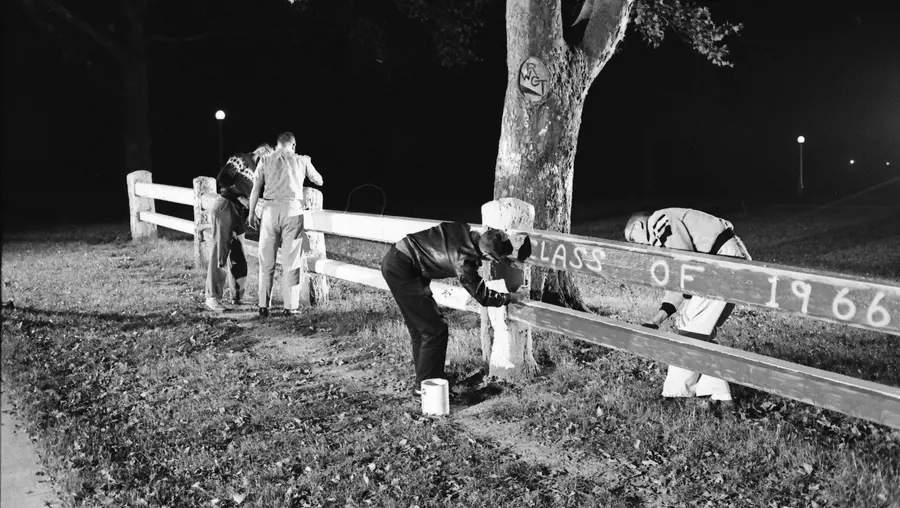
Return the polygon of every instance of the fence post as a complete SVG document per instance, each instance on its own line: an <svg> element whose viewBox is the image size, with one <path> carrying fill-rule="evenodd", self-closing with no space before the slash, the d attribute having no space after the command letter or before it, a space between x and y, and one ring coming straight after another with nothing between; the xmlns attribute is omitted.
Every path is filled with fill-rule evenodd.
<svg viewBox="0 0 900 508"><path fill-rule="evenodd" d="M511 380L530 376L539 370L533 355L531 328L526 325L509 320L506 307L488 307L481 310L481 330L482 352L485 360L489 362L489 376L504 380ZM482 224L497 229L529 229L533 227L535 214L534 208L531 204L515 198L502 198L482 205ZM522 263L516 263L512 266L485 262L482 269L488 288L503 292L514 292L523 286L530 287L531 279L531 271L529 265Z"/></svg>
<svg viewBox="0 0 900 508"><path fill-rule="evenodd" d="M300 263L301 270L300 293L301 302L307 302L311 305L324 305L328 299L329 288L327 276L309 272L308 260L326 258L326 250L324 233L312 231L305 231L308 243ZM319 211L323 209L323 193L317 189L304 187L304 208L309 211Z"/></svg>
<svg viewBox="0 0 900 508"><path fill-rule="evenodd" d="M213 231L209 206L211 202L208 198L204 199L204 195L216 192L216 178L201 176L193 179L194 201L194 246L195 264L199 267L204 266L208 262L213 240Z"/></svg>
<svg viewBox="0 0 900 508"><path fill-rule="evenodd" d="M155 202L152 198L136 196L135 187L137 183L152 183L152 175L150 171L142 170L138 170L127 175L127 184L130 213L130 224L132 237L133 241L144 239L157 237L157 228L156 224L141 221L139 215L141 211L155 212Z"/></svg>

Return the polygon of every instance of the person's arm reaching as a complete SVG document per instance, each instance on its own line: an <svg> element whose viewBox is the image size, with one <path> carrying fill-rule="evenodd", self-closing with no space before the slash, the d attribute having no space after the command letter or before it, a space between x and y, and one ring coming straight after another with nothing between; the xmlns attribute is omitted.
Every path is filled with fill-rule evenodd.
<svg viewBox="0 0 900 508"><path fill-rule="evenodd" d="M665 214L651 217L648 226L652 245L670 249L689 251L695 251L691 239L684 237L687 233L686 227L680 222L673 224ZM684 293L679 291L666 291L659 309L652 319L643 325L652 328L657 328L661 323L674 314L684 301Z"/></svg>
<svg viewBox="0 0 900 508"><path fill-rule="evenodd" d="M261 191L264 184L264 175L261 164L258 164L254 174L254 180L253 187L251 191L249 206L249 220L251 228L258 230L260 221L256 214L256 208Z"/></svg>
<svg viewBox="0 0 900 508"><path fill-rule="evenodd" d="M473 260L465 260L461 267L457 267L457 272L458 278L462 285L479 304L485 307L498 307L512 303L518 303L524 299L524 293L503 293L489 289L478 272L478 263Z"/></svg>
<svg viewBox="0 0 900 508"><path fill-rule="evenodd" d="M304 161L306 169L306 177L317 186L323 186L323 179L311 162L311 157L306 156Z"/></svg>

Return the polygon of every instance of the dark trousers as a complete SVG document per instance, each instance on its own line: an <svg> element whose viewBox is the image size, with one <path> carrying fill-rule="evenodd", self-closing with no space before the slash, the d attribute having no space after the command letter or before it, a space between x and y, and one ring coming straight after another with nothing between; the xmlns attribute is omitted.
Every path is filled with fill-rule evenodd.
<svg viewBox="0 0 900 508"><path fill-rule="evenodd" d="M410 335L413 360L416 372L415 387L419 388L423 379L444 378L444 369L449 333L448 324L433 297L430 287L430 280L422 275L408 256L391 247L390 251L383 258L381 268L383 276L398 305Z"/></svg>
<svg viewBox="0 0 900 508"><path fill-rule="evenodd" d="M219 196L211 209L214 240L209 261L206 288L206 298L222 299L227 276L224 268L230 263L230 270L234 287L234 299L239 302L243 297L248 267L242 240L245 231L243 207Z"/></svg>

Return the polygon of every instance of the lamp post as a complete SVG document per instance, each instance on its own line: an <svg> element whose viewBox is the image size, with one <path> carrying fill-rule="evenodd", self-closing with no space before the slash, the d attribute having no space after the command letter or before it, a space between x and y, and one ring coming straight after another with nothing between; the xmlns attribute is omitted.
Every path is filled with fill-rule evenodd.
<svg viewBox="0 0 900 508"><path fill-rule="evenodd" d="M225 113L222 109L215 112L215 118L217 119L219 134L219 167L222 167L224 163L223 158L223 122L225 118Z"/></svg>
<svg viewBox="0 0 900 508"><path fill-rule="evenodd" d="M805 141L805 137L801 135L797 139L799 147L800 158L799 171L798 191L798 195L802 195L804 190L803 177L803 145Z"/></svg>

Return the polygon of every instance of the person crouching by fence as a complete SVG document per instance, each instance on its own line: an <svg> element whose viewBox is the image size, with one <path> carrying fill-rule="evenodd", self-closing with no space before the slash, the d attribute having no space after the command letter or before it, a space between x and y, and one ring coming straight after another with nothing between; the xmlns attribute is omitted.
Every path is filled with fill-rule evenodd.
<svg viewBox="0 0 900 508"><path fill-rule="evenodd" d="M746 247L736 235L730 222L701 211L682 208L669 208L651 212L640 212L632 215L625 226L625 237L627 241L652 246L724 256L751 259ZM677 334L704 341L714 341L718 328L726 321L734 307L733 303L693 296L674 291L667 291L659 310L651 320L642 325L657 330L661 323L680 309L675 324ZM663 397L678 397L709 396L711 401L718 401L724 405L732 405L731 389L725 380L670 365L662 392Z"/></svg>
<svg viewBox="0 0 900 508"><path fill-rule="evenodd" d="M414 396L421 396L421 382L427 379L443 378L449 332L448 324L433 297L430 287L431 280L456 277L472 297L481 305L497 307L521 301L527 297L527 292L501 293L489 289L478 272L483 260L503 261L513 254L513 245L504 231L489 228L483 233L471 230L468 224L460 222L444 222L435 227L408 235L393 245L383 258L381 265L382 274L399 308L410 335L415 373L415 380L412 392ZM520 249L520 254L527 257L527 253Z"/></svg>
<svg viewBox="0 0 900 508"><path fill-rule="evenodd" d="M225 310L222 300L227 276L225 268L229 263L233 286L233 304L241 305L245 290L245 285L248 268L244 247L245 222L249 212L249 197L253 183L253 172L260 157L272 151L272 147L267 144L262 144L252 152L233 155L221 169L217 177L218 195L211 208L213 231L213 245L210 256L206 285L206 307L216 311Z"/></svg>
<svg viewBox="0 0 900 508"><path fill-rule="evenodd" d="M312 164L310 157L296 154L296 140L292 133L287 132L279 135L276 150L262 157L256 169L250 200L250 209L254 211L261 196L263 203L261 219L254 212L250 216L250 226L260 231L259 242L259 313L261 317L268 317L272 294L277 252L280 244L282 257L282 281L284 314L289 315L299 312L300 286L300 269L295 265L301 259L305 237L303 225L303 185L306 178L321 187L323 179Z"/></svg>

